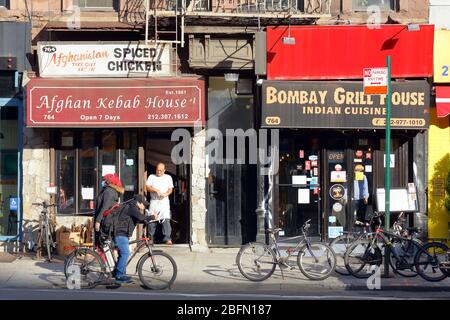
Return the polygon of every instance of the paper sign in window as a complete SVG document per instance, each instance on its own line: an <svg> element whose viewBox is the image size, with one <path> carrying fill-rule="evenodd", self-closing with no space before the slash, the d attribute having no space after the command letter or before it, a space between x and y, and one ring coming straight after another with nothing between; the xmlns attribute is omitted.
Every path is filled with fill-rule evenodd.
<svg viewBox="0 0 450 320"><path fill-rule="evenodd" d="M82 188L82 199L85 200L93 200L94 198L94 188Z"/></svg>
<svg viewBox="0 0 450 320"><path fill-rule="evenodd" d="M103 165L102 168L102 176L105 176L107 174L114 174L115 172L115 165Z"/></svg>
<svg viewBox="0 0 450 320"><path fill-rule="evenodd" d="M298 203L301 204L309 204L310 202L310 190L308 189L298 189Z"/></svg>
<svg viewBox="0 0 450 320"><path fill-rule="evenodd" d="M293 175L292 178L292 184L299 185L306 185L307 183L307 176L303 175Z"/></svg>

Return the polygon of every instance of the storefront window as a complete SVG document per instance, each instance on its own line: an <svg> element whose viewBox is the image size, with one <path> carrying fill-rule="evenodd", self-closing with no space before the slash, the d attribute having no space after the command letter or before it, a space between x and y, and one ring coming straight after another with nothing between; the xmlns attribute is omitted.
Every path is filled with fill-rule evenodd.
<svg viewBox="0 0 450 320"><path fill-rule="evenodd" d="M18 107L1 107L0 110L0 237L5 236L15 236L18 232L17 226L19 205L18 198L18 122Z"/></svg>
<svg viewBox="0 0 450 320"><path fill-rule="evenodd" d="M133 196L137 189L137 131L94 130L64 130L55 132L56 139L57 183L59 190L59 214L93 214L95 198L99 190L102 176L109 173L115 173L119 175L126 190L123 200L127 200Z"/></svg>
<svg viewBox="0 0 450 320"><path fill-rule="evenodd" d="M130 132L126 131L128 132L124 132L124 149L122 155L123 170L122 173L123 178L122 180L125 190L124 199L125 201L131 198L134 194L136 192L135 187L137 180L137 132Z"/></svg>
<svg viewBox="0 0 450 320"><path fill-rule="evenodd" d="M78 6L82 8L113 8L114 2L116 1L112 0L78 0Z"/></svg>
<svg viewBox="0 0 450 320"><path fill-rule="evenodd" d="M353 0L353 10L358 11L365 11L371 7L371 6L375 6L379 8L383 11L390 10L394 10L394 1L392 0Z"/></svg>
<svg viewBox="0 0 450 320"><path fill-rule="evenodd" d="M18 93L18 89L15 85L15 71L0 71L0 97L13 97ZM1 4L0 2L0 6L1 8Z"/></svg>
<svg viewBox="0 0 450 320"><path fill-rule="evenodd" d="M63 131L61 135L59 158L59 172L58 176L60 213L71 213L75 211L75 158L74 139L73 132L69 131Z"/></svg>
<svg viewBox="0 0 450 320"><path fill-rule="evenodd" d="M101 140L102 140L101 148L99 152L100 159L101 163L101 176L110 173L116 173L116 159L117 139L115 131L109 130L102 130L102 136Z"/></svg>
<svg viewBox="0 0 450 320"><path fill-rule="evenodd" d="M96 166L97 168L96 159L95 136L94 131L86 131L81 133L80 169L80 177L81 181L80 186L81 190L79 190L80 200L80 211L90 211L94 209L94 194L96 193L97 181Z"/></svg>

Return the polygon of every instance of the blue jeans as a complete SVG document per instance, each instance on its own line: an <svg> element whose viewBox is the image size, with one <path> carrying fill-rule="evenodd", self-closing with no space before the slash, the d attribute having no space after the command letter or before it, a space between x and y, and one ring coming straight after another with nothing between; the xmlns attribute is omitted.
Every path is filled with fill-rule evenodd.
<svg viewBox="0 0 450 320"><path fill-rule="evenodd" d="M115 243L119 251L119 255L117 264L116 265L116 278L120 278L126 275L126 268L129 256L130 256L129 245L129 241L128 237L124 236L116 236L115 239Z"/></svg>

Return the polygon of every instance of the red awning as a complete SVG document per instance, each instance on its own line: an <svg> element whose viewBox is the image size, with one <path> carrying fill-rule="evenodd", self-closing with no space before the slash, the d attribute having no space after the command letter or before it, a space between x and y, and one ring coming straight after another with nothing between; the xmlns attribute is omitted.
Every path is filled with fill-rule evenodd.
<svg viewBox="0 0 450 320"><path fill-rule="evenodd" d="M415 78L430 77L433 72L433 51L434 25L420 25L420 30L409 32L407 25L383 25L378 28L370 28L364 25L340 26L279 26L267 27L267 80L304 80L333 79L363 79L363 68L371 68L384 67L386 63L386 56L390 54L392 65L391 74L392 78ZM283 40L293 38L294 42L289 44Z"/></svg>
<svg viewBox="0 0 450 320"><path fill-rule="evenodd" d="M436 99L437 117L445 117L449 115L450 113L450 87L447 87L439 86L437 87L436 88Z"/></svg>

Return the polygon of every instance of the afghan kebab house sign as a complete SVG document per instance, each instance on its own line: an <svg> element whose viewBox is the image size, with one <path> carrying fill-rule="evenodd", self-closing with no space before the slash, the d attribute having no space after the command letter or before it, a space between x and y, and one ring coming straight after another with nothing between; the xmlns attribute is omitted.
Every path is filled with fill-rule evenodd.
<svg viewBox="0 0 450 320"><path fill-rule="evenodd" d="M156 79L128 79L124 81L120 79L50 79L36 78L27 83L27 126L32 127L116 127L187 126L193 126L197 123L204 124L204 81L197 78L178 78L166 79L162 82Z"/></svg>
<svg viewBox="0 0 450 320"><path fill-rule="evenodd" d="M39 71L41 77L134 77L167 76L171 76L170 55L170 48L169 44L159 44L153 47L135 43L97 43L93 42L85 43L49 42L38 42L38 49Z"/></svg>
<svg viewBox="0 0 450 320"><path fill-rule="evenodd" d="M299 81L265 81L262 88L263 92L262 113L262 126L268 128L272 127L289 128L359 128L382 129L385 125L387 106L386 95L365 95L362 82L351 81L333 82ZM418 129L427 128L429 124L429 104L430 88L427 81L412 81L392 83L391 123L392 129Z"/></svg>

